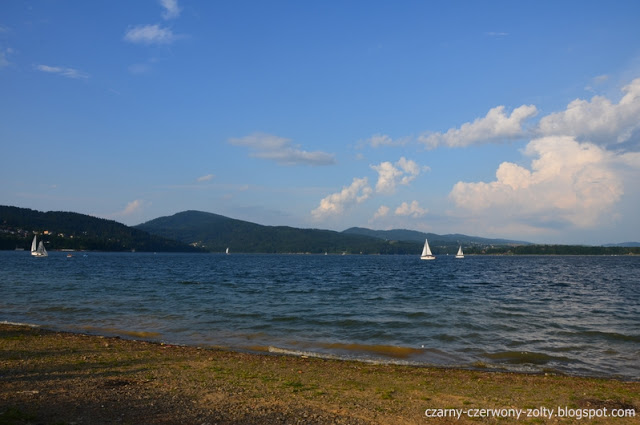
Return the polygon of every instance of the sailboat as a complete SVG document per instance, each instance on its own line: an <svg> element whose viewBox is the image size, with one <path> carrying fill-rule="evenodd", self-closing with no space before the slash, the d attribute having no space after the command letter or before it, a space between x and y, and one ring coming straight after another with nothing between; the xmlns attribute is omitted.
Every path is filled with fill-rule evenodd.
<svg viewBox="0 0 640 425"><path fill-rule="evenodd" d="M229 248L227 247L225 251L226 254L229 255Z"/></svg>
<svg viewBox="0 0 640 425"><path fill-rule="evenodd" d="M37 237L34 235L31 248L31 255L33 256L40 257L44 257L48 256L48 254L46 250L42 241L41 240L37 246Z"/></svg>
<svg viewBox="0 0 640 425"><path fill-rule="evenodd" d="M455 254L455 258L460 259L464 258L464 256L461 246L460 246L458 251L456 255Z"/></svg>
<svg viewBox="0 0 640 425"><path fill-rule="evenodd" d="M429 246L428 241L429 240L425 239L425 243L423 249L420 259L423 260L433 260L436 258L432 253Z"/></svg>

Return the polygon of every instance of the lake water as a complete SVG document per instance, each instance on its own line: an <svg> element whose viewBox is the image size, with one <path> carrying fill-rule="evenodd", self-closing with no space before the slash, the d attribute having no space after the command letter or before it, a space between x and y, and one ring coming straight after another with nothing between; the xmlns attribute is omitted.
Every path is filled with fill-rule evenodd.
<svg viewBox="0 0 640 425"><path fill-rule="evenodd" d="M48 258L32 258L28 252L0 252L0 321L37 324L47 328L209 347L218 346L239 350L263 351L412 364L533 372L552 371L577 375L601 376L640 380L640 257L468 256L461 261L445 255L434 261L422 261L416 256L238 255L122 253L72 253L51 252Z"/></svg>

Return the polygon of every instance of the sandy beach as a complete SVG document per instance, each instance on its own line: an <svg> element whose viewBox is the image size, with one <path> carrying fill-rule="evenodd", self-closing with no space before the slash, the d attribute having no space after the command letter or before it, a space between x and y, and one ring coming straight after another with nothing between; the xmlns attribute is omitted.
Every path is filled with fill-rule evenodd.
<svg viewBox="0 0 640 425"><path fill-rule="evenodd" d="M254 354L179 346L109 337L49 331L41 328L3 324L0 329L0 424L456 424L479 423L552 423L636 424L640 413L640 382L561 376L550 374L537 375L370 364L357 362L298 357Z"/></svg>

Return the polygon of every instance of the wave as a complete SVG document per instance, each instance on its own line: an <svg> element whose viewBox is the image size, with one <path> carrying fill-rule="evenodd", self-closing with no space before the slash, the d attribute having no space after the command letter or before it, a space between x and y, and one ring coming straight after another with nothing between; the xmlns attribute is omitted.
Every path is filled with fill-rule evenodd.
<svg viewBox="0 0 640 425"><path fill-rule="evenodd" d="M23 326L35 328L39 328L42 326L38 324L28 323L17 322L7 321L0 321L0 324L5 325L19 326Z"/></svg>

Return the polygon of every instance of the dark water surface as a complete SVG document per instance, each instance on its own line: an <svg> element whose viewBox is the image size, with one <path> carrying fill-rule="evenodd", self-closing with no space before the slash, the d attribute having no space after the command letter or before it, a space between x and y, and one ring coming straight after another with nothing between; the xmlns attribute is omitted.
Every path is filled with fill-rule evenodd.
<svg viewBox="0 0 640 425"><path fill-rule="evenodd" d="M201 346L222 346L235 349L305 354L387 362L513 370L529 372L556 371L572 374L640 380L640 257L467 256L464 260L443 256L434 261L421 261L415 256L230 255L119 253L74 253L71 259L65 253L53 252L46 258L32 258L28 252L0 252L0 321L36 324L55 329L87 332Z"/></svg>

